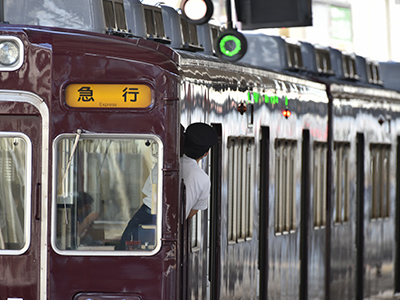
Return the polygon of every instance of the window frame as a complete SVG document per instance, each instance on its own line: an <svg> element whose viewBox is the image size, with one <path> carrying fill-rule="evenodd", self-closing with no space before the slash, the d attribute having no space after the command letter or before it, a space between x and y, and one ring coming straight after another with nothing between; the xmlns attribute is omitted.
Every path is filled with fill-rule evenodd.
<svg viewBox="0 0 400 300"><path fill-rule="evenodd" d="M32 142L28 135L24 133L20 132L0 132L0 138L11 138L15 137L20 138L24 140L26 145L25 154L25 163L26 167L25 174L25 182L26 182L24 194L24 246L20 249L13 250L11 249L0 249L0 255L11 255L15 256L24 254L29 248L31 243L31 225L32 219L31 215L32 205L32 177L30 176L32 173Z"/></svg>
<svg viewBox="0 0 400 300"><path fill-rule="evenodd" d="M66 256L150 256L154 255L160 251L162 244L161 238L162 236L162 217L163 181L163 174L162 170L163 162L163 150L164 146L159 136L151 134L111 134L89 133L82 133L79 139L111 139L115 140L144 139L154 140L158 145L158 168L157 205L156 228L156 233L155 238L157 243L154 249L150 250L133 251L117 250L100 250L96 251L88 250L69 250L59 249L56 242L57 238L57 176L53 175L52 183L53 187L52 191L51 208L51 245L53 250L58 254ZM57 166L58 152L57 148L59 143L62 139L75 139L78 133L65 133L57 136L53 141L53 165L52 169L53 174L57 174Z"/></svg>

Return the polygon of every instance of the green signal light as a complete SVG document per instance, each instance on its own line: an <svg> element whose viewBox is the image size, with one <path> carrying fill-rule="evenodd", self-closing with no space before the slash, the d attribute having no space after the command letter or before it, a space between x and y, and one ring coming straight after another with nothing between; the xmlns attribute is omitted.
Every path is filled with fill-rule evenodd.
<svg viewBox="0 0 400 300"><path fill-rule="evenodd" d="M223 54L229 57L232 57L237 54L241 51L241 43L240 39L235 36L231 35L227 35L221 39L219 46L222 53ZM234 43L234 47L232 47L233 45Z"/></svg>
<svg viewBox="0 0 400 300"><path fill-rule="evenodd" d="M233 62L237 61L242 58L245 54L247 50L247 42L245 36L234 29L228 28L220 34L217 38L215 42L215 51L218 57L225 61Z"/></svg>

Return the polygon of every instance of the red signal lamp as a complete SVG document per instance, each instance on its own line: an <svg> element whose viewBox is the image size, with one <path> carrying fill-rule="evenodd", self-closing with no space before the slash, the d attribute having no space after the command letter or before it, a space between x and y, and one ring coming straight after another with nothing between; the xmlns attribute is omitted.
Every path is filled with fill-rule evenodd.
<svg viewBox="0 0 400 300"><path fill-rule="evenodd" d="M286 109L282 111L282 114L286 119L290 117L291 115L291 111L287 109Z"/></svg>

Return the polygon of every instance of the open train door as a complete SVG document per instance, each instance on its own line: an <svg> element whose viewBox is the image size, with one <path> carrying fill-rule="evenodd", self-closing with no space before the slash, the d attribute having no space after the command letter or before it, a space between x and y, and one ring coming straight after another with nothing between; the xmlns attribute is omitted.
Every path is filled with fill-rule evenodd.
<svg viewBox="0 0 400 300"><path fill-rule="evenodd" d="M46 225L47 220L46 216L47 202L42 200L42 189L46 188L45 179L41 177L47 160L46 154L41 146L45 144L43 138L46 134L42 128L48 128L48 113L43 101L35 95L30 93L0 90L0 228L0 264L2 268L0 274L0 299L46 299L46 277L45 279L47 254L46 243ZM45 272L41 273L42 268Z"/></svg>
<svg viewBox="0 0 400 300"><path fill-rule="evenodd" d="M211 181L210 201L207 211L200 211L191 219L187 221L189 233L186 236L187 241L186 246L187 260L184 256L184 264L187 263L187 268L183 269L184 285L187 285L183 299L205 299L216 300L220 298L221 258L220 232L221 228L221 143L222 128L220 124L213 124L214 129L218 132L218 143L211 149L207 165L201 166L205 169L208 164L211 167L208 173Z"/></svg>
<svg viewBox="0 0 400 300"><path fill-rule="evenodd" d="M221 192L221 175L222 171L221 160L221 156L222 128L221 124L212 124L218 135L218 143L211 149L211 192L209 210L210 223L209 232L209 244L208 259L209 263L208 274L208 279L210 283L209 287L209 299L214 300L220 299L220 289L221 267Z"/></svg>

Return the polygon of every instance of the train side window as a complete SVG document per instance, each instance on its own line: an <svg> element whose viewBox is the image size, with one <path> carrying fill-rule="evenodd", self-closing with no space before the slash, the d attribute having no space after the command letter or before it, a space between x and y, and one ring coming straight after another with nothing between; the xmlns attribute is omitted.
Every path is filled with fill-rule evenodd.
<svg viewBox="0 0 400 300"><path fill-rule="evenodd" d="M275 219L275 233L280 234L292 232L296 229L296 193L295 170L296 172L295 164L297 145L297 141L294 140L278 139L275 142Z"/></svg>
<svg viewBox="0 0 400 300"><path fill-rule="evenodd" d="M55 227L52 232L52 241L56 251L63 253L67 251L95 251L95 255L103 251L105 255L118 252L113 250L136 250L117 253L122 254L136 253L140 255L156 251L159 246L160 231L161 187L162 146L160 141L157 137L150 135L121 136L109 135L96 135L86 134L76 135L66 134L58 137L54 144L55 159L54 164L55 184L53 214ZM126 226L134 215L141 220L133 227ZM130 238L126 239L121 238L123 233Z"/></svg>
<svg viewBox="0 0 400 300"><path fill-rule="evenodd" d="M372 192L371 214L371 218L374 219L387 218L390 214L390 156L391 146L388 144L370 144L371 166Z"/></svg>
<svg viewBox="0 0 400 300"><path fill-rule="evenodd" d="M323 228L326 224L326 202L327 184L326 180L327 172L327 144L324 142L314 142L314 167L313 174L314 172L313 180L314 178L313 191L314 220L314 228Z"/></svg>
<svg viewBox="0 0 400 300"><path fill-rule="evenodd" d="M335 198L334 223L344 223L349 221L350 191L350 173L349 166L350 142L334 142L335 160L335 174L334 178L335 182Z"/></svg>
<svg viewBox="0 0 400 300"><path fill-rule="evenodd" d="M30 239L30 226L31 204L30 200L31 190L31 179L30 181L32 155L31 150L31 143L28 137L22 134L2 132L0 136L0 234L0 254L21 254L29 247Z"/></svg>
<svg viewBox="0 0 400 300"><path fill-rule="evenodd" d="M254 138L248 137L230 137L228 141L229 178L228 203L228 239L229 243L236 243L251 239L253 232L253 205L254 197L253 193L254 173Z"/></svg>

